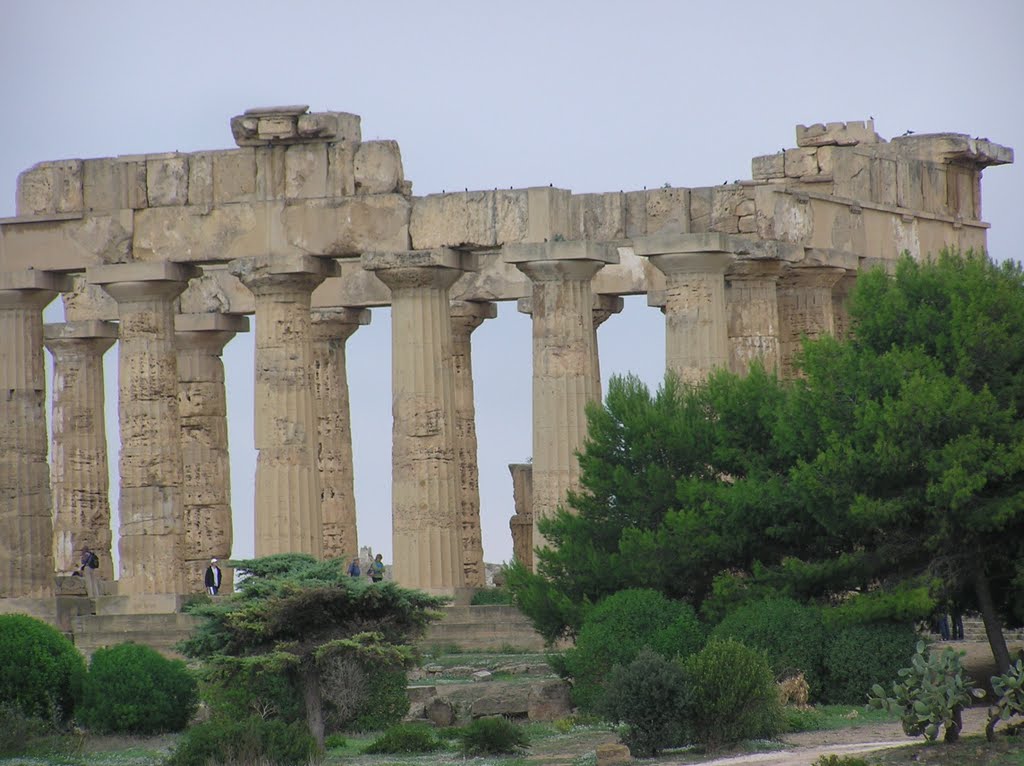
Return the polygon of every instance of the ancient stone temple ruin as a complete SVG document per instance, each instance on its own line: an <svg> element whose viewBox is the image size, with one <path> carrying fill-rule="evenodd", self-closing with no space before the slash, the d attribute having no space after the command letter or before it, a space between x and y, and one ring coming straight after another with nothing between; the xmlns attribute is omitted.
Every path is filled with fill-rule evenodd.
<svg viewBox="0 0 1024 766"><path fill-rule="evenodd" d="M255 318L255 554L286 552L342 557L358 551L344 345L378 307L391 306L393 332L393 577L404 585L447 594L483 583L472 378L472 332L509 300L531 316L533 344L533 463L511 466L517 512L510 522L516 556L529 562L543 540L534 530L579 480L576 453L586 436L585 404L601 396L596 326L623 309L622 296L642 294L666 316L666 366L687 381L700 381L716 366L744 372L755 358L788 377L800 338L846 331L845 298L858 271L908 252L920 258L946 247L985 248L980 189L983 168L1014 161L1011 148L951 133L881 139L870 121L796 127L796 148L752 159L752 179L719 186L585 194L547 187L412 196L396 141L362 141L359 116L297 107L252 109L230 121L236 149L42 162L19 175L16 217L0 221L0 546L0 607L53 615L56 571L72 568L83 543L99 550L107 568L117 539L120 572L105 608L125 612L172 611L181 594L198 590L206 560L231 555L232 530L222 349ZM120 527L111 535L102 357L115 346L119 368ZM44 326L42 308L60 296L67 321ZM47 444L46 386L53 390L52 443ZM44 380L44 347L53 355L53 380Z"/></svg>

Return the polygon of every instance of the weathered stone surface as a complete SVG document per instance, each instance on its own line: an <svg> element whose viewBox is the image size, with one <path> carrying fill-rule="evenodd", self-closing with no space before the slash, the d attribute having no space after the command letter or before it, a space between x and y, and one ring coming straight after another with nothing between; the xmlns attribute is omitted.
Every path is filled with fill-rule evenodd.
<svg viewBox="0 0 1024 766"><path fill-rule="evenodd" d="M400 149L394 140L365 142L358 145L354 158L354 172L355 192L361 194L388 194L400 192L404 178Z"/></svg>
<svg viewBox="0 0 1024 766"><path fill-rule="evenodd" d="M626 235L626 217L625 194L617 193L572 195L570 199L570 228L573 239L579 239L601 241L612 241L624 239Z"/></svg>
<svg viewBox="0 0 1024 766"><path fill-rule="evenodd" d="M604 743L597 746L596 751L596 766L622 766L634 762L629 749L626 745L614 743Z"/></svg>
<svg viewBox="0 0 1024 766"><path fill-rule="evenodd" d="M758 360L769 373L778 368L778 307L776 295L776 283L784 263L777 260L741 260L733 263L726 272L726 308L728 320L729 352L729 367L735 374L746 375L753 361Z"/></svg>
<svg viewBox="0 0 1024 766"><path fill-rule="evenodd" d="M813 147L831 145L849 145L877 143L881 140L875 132L873 118L866 121L832 122L824 125L819 123L810 126L798 125L796 129L796 139L798 147Z"/></svg>
<svg viewBox="0 0 1024 766"><path fill-rule="evenodd" d="M554 721L567 717L572 711L573 707L570 696L570 687L567 682L560 680L547 683L532 685L528 699L528 718L532 721Z"/></svg>
<svg viewBox="0 0 1024 766"><path fill-rule="evenodd" d="M785 176L789 178L797 178L816 175L819 171L815 149L798 149L785 150L784 164Z"/></svg>
<svg viewBox="0 0 1024 766"><path fill-rule="evenodd" d="M16 210L18 215L43 215L53 213L66 213L77 212L83 210L82 161L76 159L39 163L18 176L16 196Z"/></svg>
<svg viewBox="0 0 1024 766"><path fill-rule="evenodd" d="M752 178L756 180L767 179L776 179L785 177L784 164L784 155L781 151L774 154L755 157L752 160Z"/></svg>
<svg viewBox="0 0 1024 766"><path fill-rule="evenodd" d="M285 183L284 196L290 199L305 198L318 198L327 196L328 180L328 159L327 144L300 144L287 147L284 153L285 163Z"/></svg>
<svg viewBox="0 0 1024 766"><path fill-rule="evenodd" d="M782 273L779 284L777 296L779 316L779 373L781 378L794 378L798 373L794 366L794 358L804 337L812 339L835 334L832 288L846 273L843 268L826 266L792 267Z"/></svg>
<svg viewBox="0 0 1024 766"><path fill-rule="evenodd" d="M454 706L447 700L440 698L435 698L427 703L424 710L424 716L436 726L443 727L448 727L453 725L456 720L456 714Z"/></svg>
<svg viewBox="0 0 1024 766"><path fill-rule="evenodd" d="M334 256L353 256L368 251L406 250L409 246L409 221L411 204L404 196L396 194L379 194L337 199L313 200L300 204L286 206L281 215L287 247L310 254Z"/></svg>
<svg viewBox="0 0 1024 766"><path fill-rule="evenodd" d="M163 155L154 155L147 157L146 166L147 199L150 206L184 205L188 203L189 163L187 155L175 153Z"/></svg>
<svg viewBox="0 0 1024 766"><path fill-rule="evenodd" d="M533 519L532 504L533 500L532 481L532 464L510 464L509 468L513 482L513 493L515 512L509 521L513 544L513 558L532 570L533 566Z"/></svg>

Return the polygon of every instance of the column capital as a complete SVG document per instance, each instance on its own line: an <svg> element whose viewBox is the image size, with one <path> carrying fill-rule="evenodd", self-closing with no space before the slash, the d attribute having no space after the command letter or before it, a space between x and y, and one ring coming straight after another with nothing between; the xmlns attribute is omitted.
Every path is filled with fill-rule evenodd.
<svg viewBox="0 0 1024 766"><path fill-rule="evenodd" d="M620 313L624 307L624 300L621 296L608 294L594 294L593 319L595 329L602 324L611 316Z"/></svg>
<svg viewBox="0 0 1024 766"><path fill-rule="evenodd" d="M734 260L734 256L730 253L724 252L685 252L679 253L652 254L646 256L652 265L668 277L677 275L698 273L703 274L725 274Z"/></svg>
<svg viewBox="0 0 1024 766"><path fill-rule="evenodd" d="M487 319L495 318L497 314L497 307L495 303L491 302L463 301L451 301L450 308L450 315L452 322L453 332L456 331L467 336Z"/></svg>
<svg viewBox="0 0 1024 766"><path fill-rule="evenodd" d="M255 296L276 294L280 292L296 289L307 289L311 291L329 277L336 277L340 275L340 266L333 259L300 254L283 256L275 255L257 256L232 260L228 265L228 271L239 279Z"/></svg>
<svg viewBox="0 0 1024 766"><path fill-rule="evenodd" d="M311 328L313 341L347 340L359 327L370 324L372 316L370 309L343 307L336 309L314 310L311 314L312 323Z"/></svg>
<svg viewBox="0 0 1024 766"><path fill-rule="evenodd" d="M812 288L831 289L847 274L846 269L836 266L818 266L792 266L783 271L780 278L780 287Z"/></svg>
<svg viewBox="0 0 1024 766"><path fill-rule="evenodd" d="M118 302L131 301L153 297L175 297L183 291L191 278L199 276L202 272L194 266L166 261L113 264L87 267L86 282L99 286Z"/></svg>
<svg viewBox="0 0 1024 766"><path fill-rule="evenodd" d="M585 240L569 241L550 241L539 243L520 243L505 245L501 253L504 262L514 265L534 282L573 280L590 280L605 264L615 264L619 262L617 248L610 244Z"/></svg>
<svg viewBox="0 0 1024 766"><path fill-rule="evenodd" d="M475 271L478 267L477 259L474 254L447 248L390 252L368 252L361 255L362 268L373 273L392 290L423 288L434 288L447 289L457 281L464 271Z"/></svg>
<svg viewBox="0 0 1024 766"><path fill-rule="evenodd" d="M753 280L761 281L774 280L779 278L785 266L782 261L771 259L739 259L732 262L725 274L726 280L730 282Z"/></svg>
<svg viewBox="0 0 1024 766"><path fill-rule="evenodd" d="M175 345L178 351L206 350L215 355L220 355L225 345L239 332L249 332L249 319L244 316L213 313L175 314Z"/></svg>
<svg viewBox="0 0 1024 766"><path fill-rule="evenodd" d="M43 308L51 302L59 292L71 289L71 279L65 275L53 272L31 269L18 271L0 272L0 308Z"/></svg>
<svg viewBox="0 0 1024 766"><path fill-rule="evenodd" d="M43 339L45 347L55 355L65 351L88 350L101 354L110 348L118 339L118 327L117 323L98 320L84 320L84 321L44 324L43 329Z"/></svg>

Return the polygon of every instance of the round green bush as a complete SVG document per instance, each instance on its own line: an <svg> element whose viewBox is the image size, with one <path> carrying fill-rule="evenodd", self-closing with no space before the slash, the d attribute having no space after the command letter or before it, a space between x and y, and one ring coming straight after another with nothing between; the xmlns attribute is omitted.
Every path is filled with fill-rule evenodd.
<svg viewBox="0 0 1024 766"><path fill-rule="evenodd" d="M429 726L418 724L401 724L390 728L379 737L364 748L363 753L370 754L426 753L435 751L441 747L441 743L435 736Z"/></svg>
<svg viewBox="0 0 1024 766"><path fill-rule="evenodd" d="M206 673L200 685L200 693L208 708L212 717L243 719L256 713L261 716L272 717L288 723L305 720L304 703L295 685L287 675L275 672L248 672L244 670L225 677L215 672Z"/></svg>
<svg viewBox="0 0 1024 766"><path fill-rule="evenodd" d="M70 719L81 697L85 668L84 658L70 641L55 628L40 620L24 615L0 615L0 703L8 703L18 708L27 716L38 718L48 722L62 723Z"/></svg>
<svg viewBox="0 0 1024 766"><path fill-rule="evenodd" d="M617 665L613 670L601 698L600 709L609 720L628 724L622 740L634 756L642 758L654 757L664 749L685 744L682 722L686 697L684 673L677 661L667 659L646 648L641 650L637 658L627 665Z"/></svg>
<svg viewBox="0 0 1024 766"><path fill-rule="evenodd" d="M782 730L783 718L773 673L763 652L751 649L732 639L713 640L702 651L682 661L687 694L683 718L687 730L694 739L710 750L746 739L772 737Z"/></svg>
<svg viewBox="0 0 1024 766"><path fill-rule="evenodd" d="M212 763L265 763L271 766L306 766L317 752L316 742L303 724L297 722L289 723L274 719L266 720L255 717L243 718L217 718L188 728L181 737L168 762L168 766L207 766Z"/></svg>
<svg viewBox="0 0 1024 766"><path fill-rule="evenodd" d="M476 719L464 729L461 735L463 756L513 754L528 747L529 739L525 731L514 723L501 716Z"/></svg>
<svg viewBox="0 0 1024 766"><path fill-rule="evenodd" d="M704 640L704 631L691 606L684 602L670 600L657 591L646 589L632 589L619 592L601 601L587 615L582 625L574 648L567 651L564 658L564 669L573 680L573 700L584 711L592 712L599 703L604 683L613 667L630 663L645 646L666 657L685 657L700 649Z"/></svg>
<svg viewBox="0 0 1024 766"><path fill-rule="evenodd" d="M868 694L874 684L888 685L891 680L897 678L899 669L908 666L915 651L917 636L912 623L874 623L833 628L830 632L824 655L824 678L822 698L825 702L836 704L864 704Z"/></svg>
<svg viewBox="0 0 1024 766"><path fill-rule="evenodd" d="M99 649L93 655L84 686L83 702L79 709L79 718L86 727L98 733L119 733L152 734L183 730L198 706L197 684L183 662L166 658L150 647L132 643L125 643L111 647Z"/></svg>
<svg viewBox="0 0 1024 766"><path fill-rule="evenodd" d="M785 676L797 671L803 672L809 686L811 700L821 699L824 670L824 650L826 642L826 632L820 608L804 605L792 600L779 598L744 604L728 615L712 630L711 639L736 639L748 647L766 652L770 667L776 676Z"/></svg>
<svg viewBox="0 0 1024 766"><path fill-rule="evenodd" d="M345 730L359 732L383 730L400 722L409 710L410 702L407 692L408 681L404 669L387 667L370 666L365 668L366 676L366 692L356 716L351 722L344 726Z"/></svg>

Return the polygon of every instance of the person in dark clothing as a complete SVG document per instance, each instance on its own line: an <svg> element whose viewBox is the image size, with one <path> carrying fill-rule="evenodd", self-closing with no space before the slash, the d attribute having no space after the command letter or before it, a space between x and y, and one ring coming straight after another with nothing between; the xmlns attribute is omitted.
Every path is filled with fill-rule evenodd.
<svg viewBox="0 0 1024 766"><path fill-rule="evenodd" d="M382 554L377 554L373 562L369 565L368 572L371 582L378 583L384 579L385 567L382 560Z"/></svg>
<svg viewBox="0 0 1024 766"><path fill-rule="evenodd" d="M87 546L83 546L80 561L80 572L85 582L87 594L88 598L95 598L98 594L97 570L99 565L99 561L97 555L93 552Z"/></svg>
<svg viewBox="0 0 1024 766"><path fill-rule="evenodd" d="M347 570L347 574L352 578L359 578L361 574L360 559L356 557L352 559L352 560Z"/></svg>
<svg viewBox="0 0 1024 766"><path fill-rule="evenodd" d="M205 571L204 584L209 595L214 596L218 594L222 579L222 574L216 558L212 558L210 564Z"/></svg>

